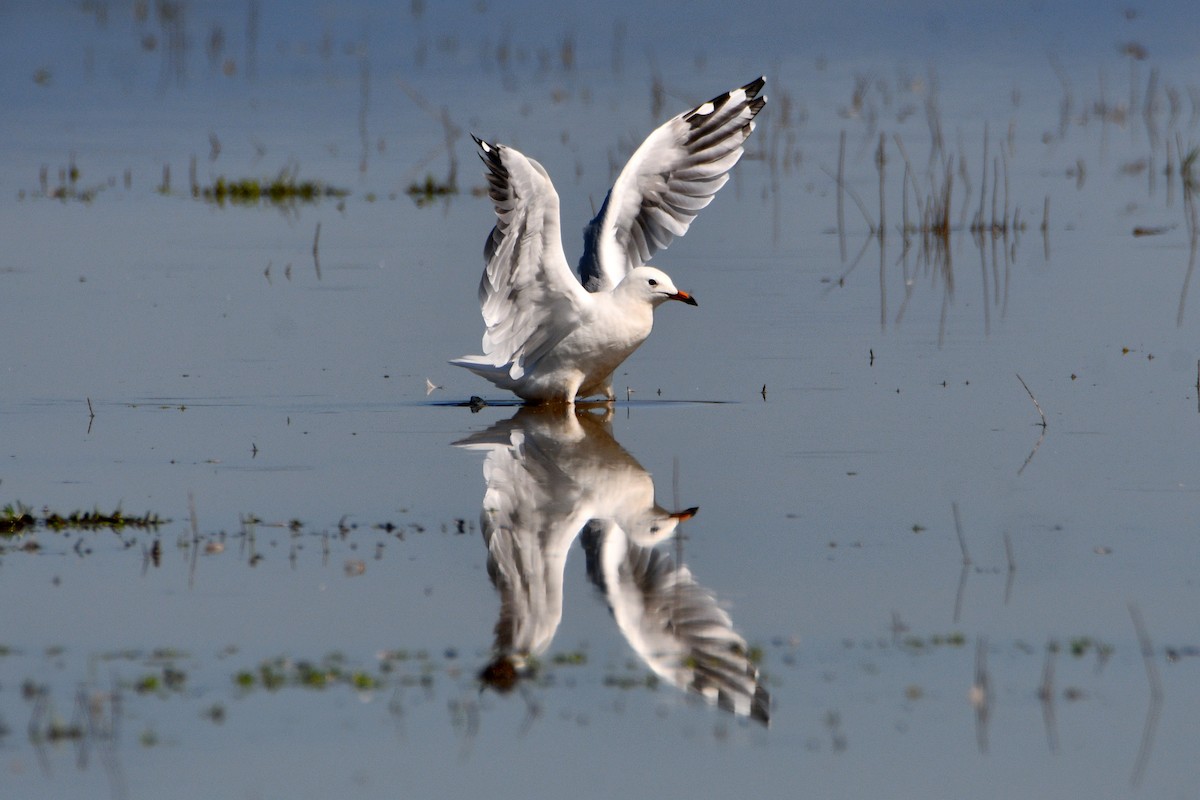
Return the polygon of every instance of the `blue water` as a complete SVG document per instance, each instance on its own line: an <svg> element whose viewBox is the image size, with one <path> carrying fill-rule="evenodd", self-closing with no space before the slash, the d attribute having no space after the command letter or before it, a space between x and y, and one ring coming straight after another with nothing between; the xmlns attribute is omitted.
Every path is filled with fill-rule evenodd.
<svg viewBox="0 0 1200 800"><path fill-rule="evenodd" d="M0 9L0 393L0 503L170 517L157 531L36 531L0 541L0 783L12 797L192 797L693 794L804 789L817 796L975 797L1188 796L1194 788L1196 545L1197 307L1184 294L1190 242L1180 180L1162 172L1197 142L1196 54L1181 3L1098 10L1089 5L931 7L854 5L660 8L403 4L304 5L242 2L182 6L166 17L160 4L9 4ZM599 439L545 441L530 484L568 511L619 464L667 510L700 509L654 551L683 565L750 650L771 707L769 727L727 711L651 672L589 571L583 535L566 529L560 619L534 673L509 694L480 688L501 607L480 525L485 454L452 445L516 415L510 404L469 411L467 398L508 399L445 360L476 349L482 326L474 294L492 214L467 131L515 145L544 164L559 186L567 255L630 149L662 119L765 72L769 102L735 176L684 237L655 259L701 306L660 308L654 335L621 369L613 415ZM189 195L191 158L199 183L293 171L350 193L289 209L217 207ZM898 224L928 192L933 118L955 163L949 247L904 240ZM1027 226L1000 237L962 230L979 206L986 128L990 184L1007 163L1009 206ZM846 132L846 184L879 220L875 150L885 134L885 238L846 197L844 256L836 216L839 135ZM419 208L404 192L411 182L445 178L454 162L461 194ZM985 720L968 696L980 670L987 676ZM301 662L327 669L324 688L302 685ZM1130 606L1144 619L1152 657L1144 662ZM576 485L547 478L583 464L592 472ZM1038 699L1053 642L1052 705ZM1161 679L1162 710L1153 712L1147 662ZM916 176L906 191L897 134ZM267 689L262 664L283 678ZM166 666L187 676L166 687Z"/></svg>

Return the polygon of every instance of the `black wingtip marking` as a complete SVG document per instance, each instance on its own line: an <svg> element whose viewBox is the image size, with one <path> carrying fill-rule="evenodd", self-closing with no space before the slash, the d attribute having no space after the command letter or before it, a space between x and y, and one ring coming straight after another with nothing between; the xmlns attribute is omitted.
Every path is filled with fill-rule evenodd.
<svg viewBox="0 0 1200 800"><path fill-rule="evenodd" d="M489 142L471 133L471 137L479 148L481 152L481 157L485 156L490 157L495 157L498 153L500 146Z"/></svg>
<svg viewBox="0 0 1200 800"><path fill-rule="evenodd" d="M479 156L486 164L492 164L501 165L500 156L500 152L501 146L490 143L472 134L471 135L479 148Z"/></svg>
<svg viewBox="0 0 1200 800"><path fill-rule="evenodd" d="M693 130L701 125L724 108L735 91L744 91L752 119L761 110L766 101L766 96L758 97L765 84L765 75L756 79L735 90L720 95L705 103L699 105L691 111L684 115L683 119L688 122ZM712 106L703 112L706 106Z"/></svg>
<svg viewBox="0 0 1200 800"><path fill-rule="evenodd" d="M502 146L490 143L471 133L471 137L476 143L479 148L478 155L487 169L486 177L489 185L489 194L493 200L499 202L508 190L509 173L502 160L501 155Z"/></svg>

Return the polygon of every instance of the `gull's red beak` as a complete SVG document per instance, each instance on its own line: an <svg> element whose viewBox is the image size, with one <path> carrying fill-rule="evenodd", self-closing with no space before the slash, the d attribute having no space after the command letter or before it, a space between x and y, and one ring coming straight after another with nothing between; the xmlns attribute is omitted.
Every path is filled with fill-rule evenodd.
<svg viewBox="0 0 1200 800"><path fill-rule="evenodd" d="M668 516L675 519L679 522L684 522L694 517L698 511L698 507L691 507L691 508L678 512L671 513Z"/></svg>
<svg viewBox="0 0 1200 800"><path fill-rule="evenodd" d="M689 293L682 291L680 291L675 294L669 295L669 299L677 300L692 306L698 306L698 302Z"/></svg>

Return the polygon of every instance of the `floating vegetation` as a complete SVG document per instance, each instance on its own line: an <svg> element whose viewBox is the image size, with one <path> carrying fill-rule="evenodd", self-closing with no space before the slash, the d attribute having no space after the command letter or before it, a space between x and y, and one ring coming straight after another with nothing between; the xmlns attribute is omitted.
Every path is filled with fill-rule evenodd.
<svg viewBox="0 0 1200 800"><path fill-rule="evenodd" d="M412 198L418 207L424 207L434 202L440 198L456 195L458 190L453 180L441 182L436 179L431 174L426 176L425 180L421 183L414 182L406 189L406 193Z"/></svg>
<svg viewBox="0 0 1200 800"><path fill-rule="evenodd" d="M295 687L320 690L342 686L347 686L357 691L368 691L384 686L388 675L396 670L388 653L380 656L380 674L375 674L364 668L349 668L340 653L331 653L319 661L279 657L261 662L256 668L239 670L232 677L233 684L245 693L259 688L273 692L284 688ZM418 675L392 675L390 682L397 685L431 685L432 675L428 664L423 662Z"/></svg>
<svg viewBox="0 0 1200 800"><path fill-rule="evenodd" d="M75 511L68 514L63 514L44 507L40 514L19 502L0 507L0 536L22 534L41 527L57 531L72 529L90 530L109 529L117 531L129 528L145 530L153 530L171 521L149 512L141 516L124 514L119 508L110 513L101 512L98 508L91 511Z"/></svg>
<svg viewBox="0 0 1200 800"><path fill-rule="evenodd" d="M213 185L205 187L193 185L192 195L223 206L227 203L239 205L255 205L263 203L279 206L288 206L304 203L314 203L325 197L342 198L349 194L348 190L332 187L319 182L298 180L294 171L286 170L273 179L244 178L236 180L218 177Z"/></svg>
<svg viewBox="0 0 1200 800"><path fill-rule="evenodd" d="M149 694L153 695L164 696L169 693L182 693L185 687L187 679L187 672L170 665L164 665L160 672L148 672L136 679L132 684L132 688L137 694L144 695Z"/></svg>
<svg viewBox="0 0 1200 800"><path fill-rule="evenodd" d="M934 634L928 637L908 636L902 642L904 649L911 651L922 651L928 648L945 647L963 647L966 643L966 636L960 632L953 632L944 635Z"/></svg>
<svg viewBox="0 0 1200 800"><path fill-rule="evenodd" d="M1071 637L1065 647L1057 641L1052 640L1046 647L1049 652L1056 653L1062 650L1068 651L1073 658L1081 658L1093 652L1102 663L1112 656L1115 648L1110 644L1096 640L1087 635Z"/></svg>

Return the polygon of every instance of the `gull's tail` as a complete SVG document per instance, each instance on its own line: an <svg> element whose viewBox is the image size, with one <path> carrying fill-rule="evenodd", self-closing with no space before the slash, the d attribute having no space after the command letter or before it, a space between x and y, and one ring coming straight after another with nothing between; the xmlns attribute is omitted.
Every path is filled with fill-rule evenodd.
<svg viewBox="0 0 1200 800"><path fill-rule="evenodd" d="M511 390L514 385L510 374L509 365L497 365L491 362L485 355L470 355L450 360L450 364L467 369L491 382L499 388Z"/></svg>

